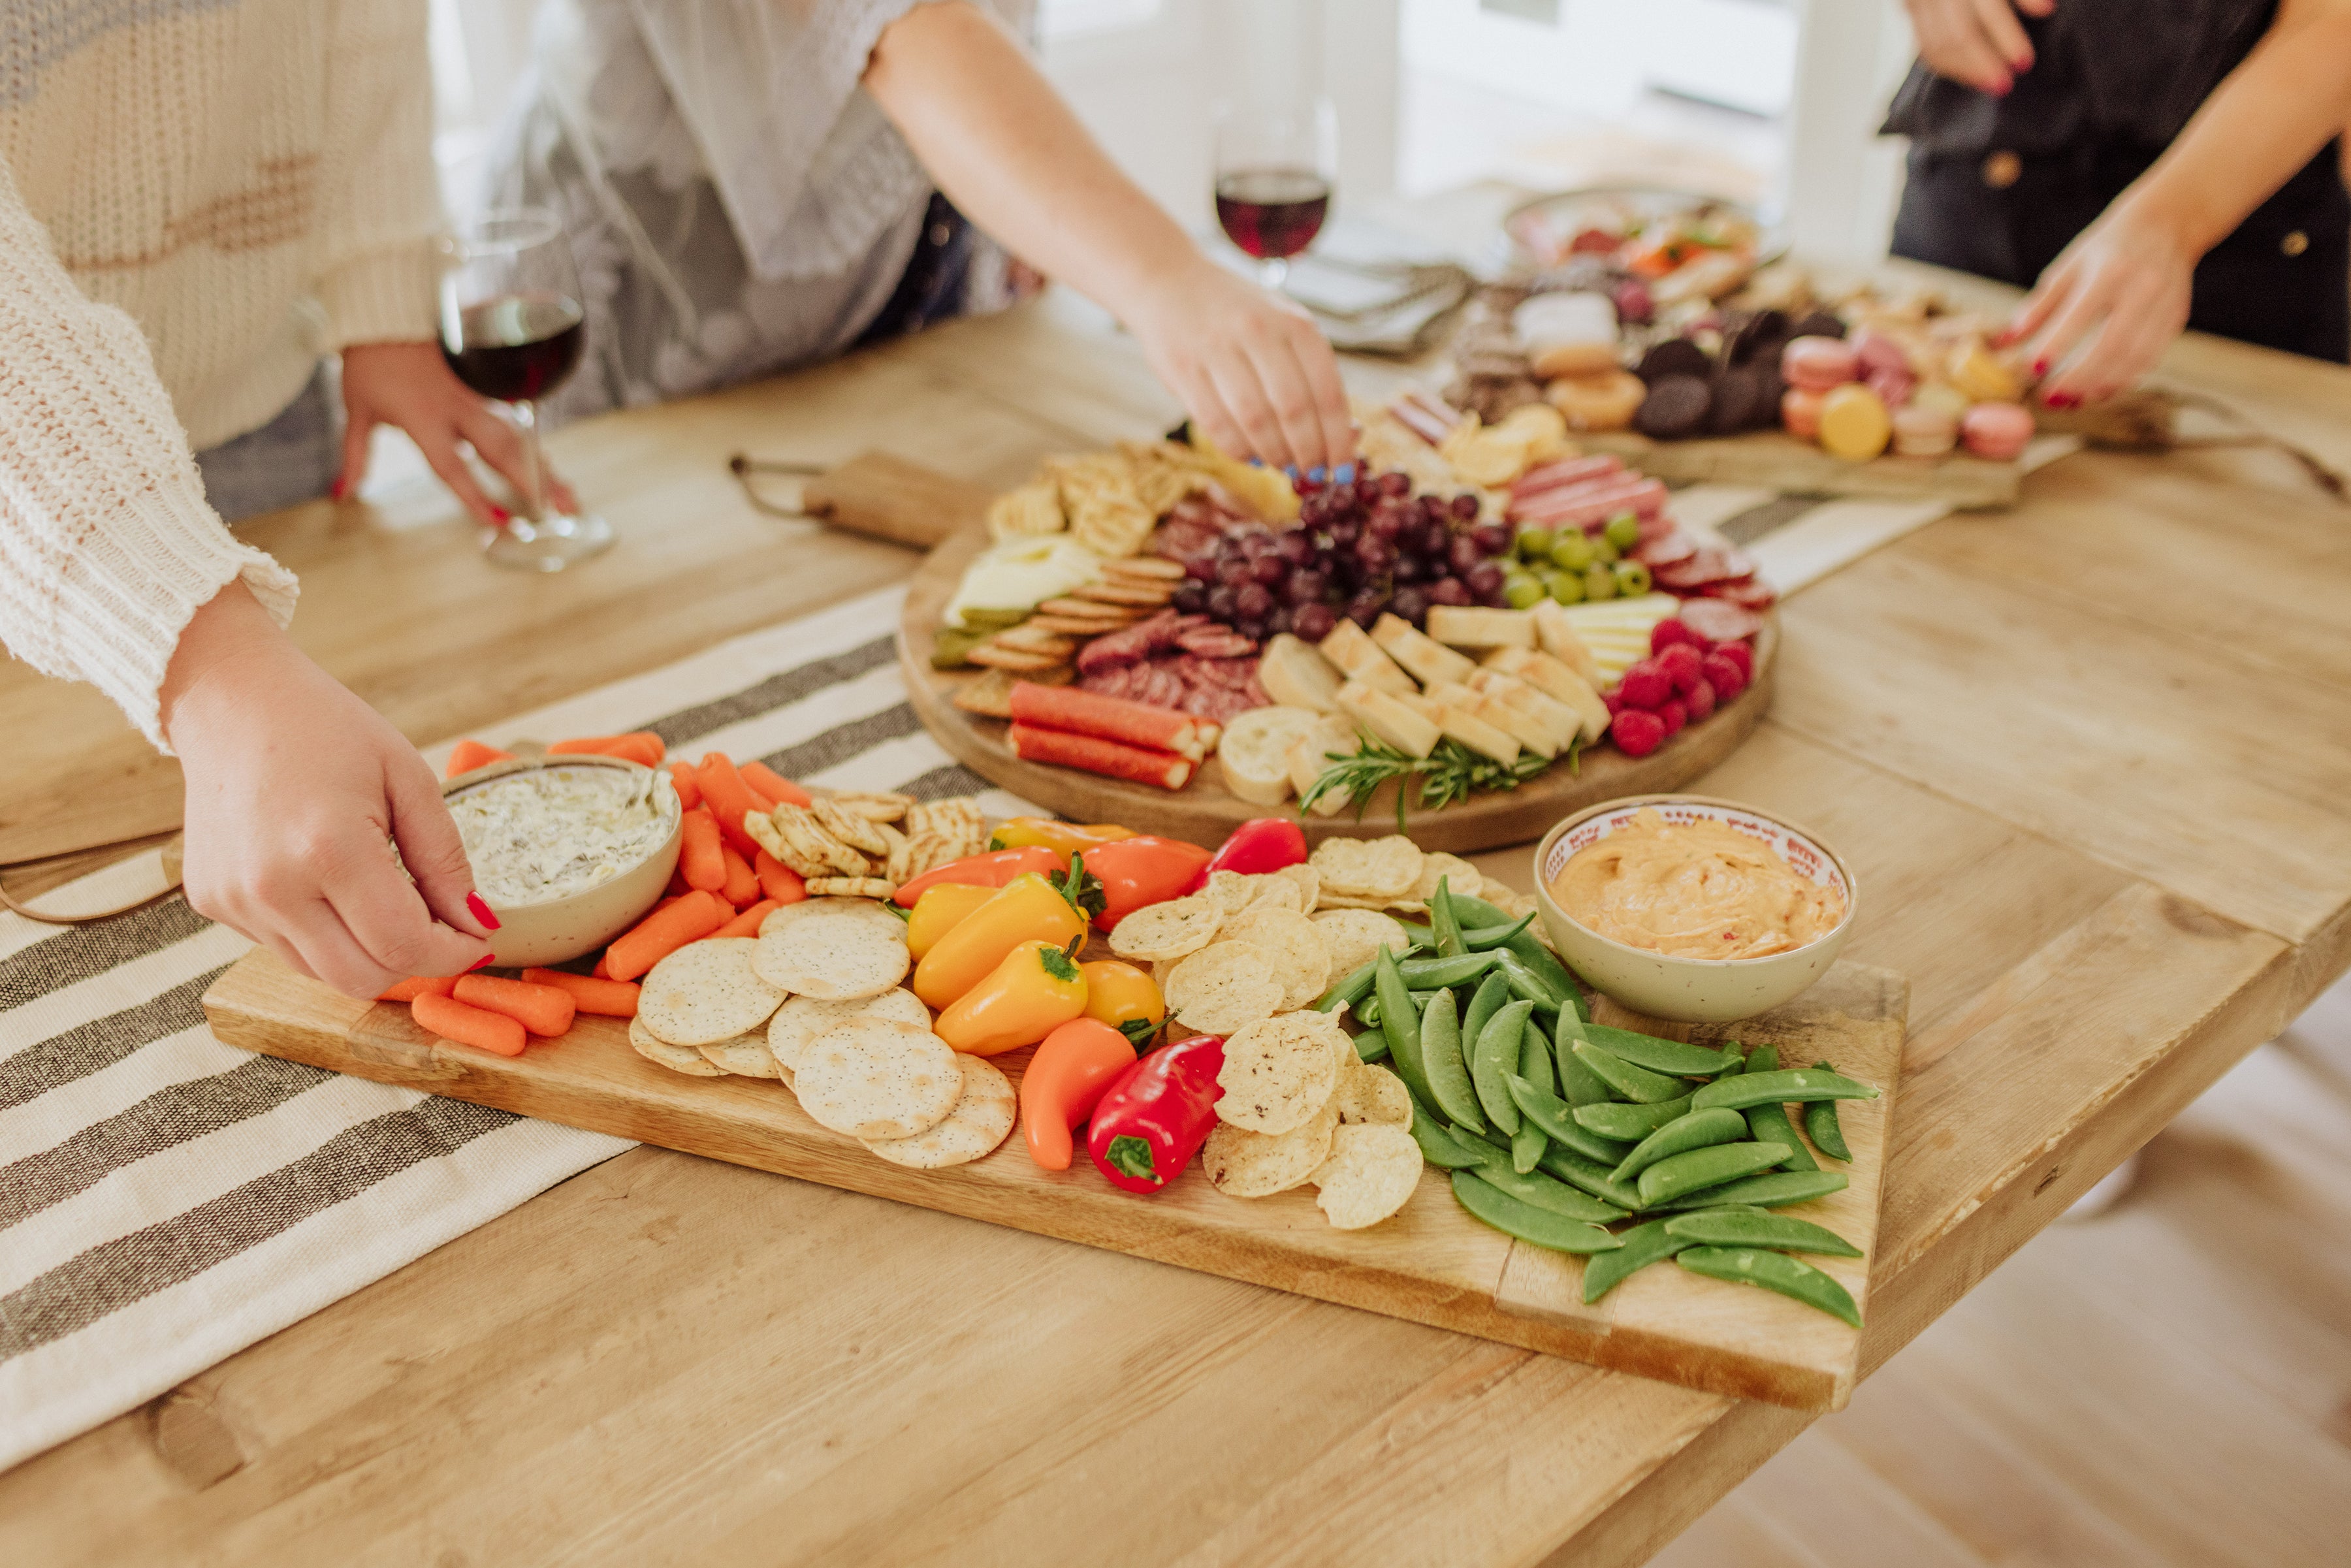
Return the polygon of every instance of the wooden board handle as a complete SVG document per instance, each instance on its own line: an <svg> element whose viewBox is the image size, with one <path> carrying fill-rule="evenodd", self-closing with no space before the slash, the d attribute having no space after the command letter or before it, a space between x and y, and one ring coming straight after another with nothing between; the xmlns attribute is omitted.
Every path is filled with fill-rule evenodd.
<svg viewBox="0 0 2351 1568"><path fill-rule="evenodd" d="M927 551L961 528L984 518L992 494L985 488L884 453L869 451L804 484L801 507L809 515L836 528Z"/></svg>

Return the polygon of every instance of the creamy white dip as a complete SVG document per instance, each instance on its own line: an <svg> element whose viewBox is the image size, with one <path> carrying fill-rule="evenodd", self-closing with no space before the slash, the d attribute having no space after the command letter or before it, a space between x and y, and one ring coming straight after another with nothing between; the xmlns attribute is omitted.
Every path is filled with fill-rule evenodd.
<svg viewBox="0 0 2351 1568"><path fill-rule="evenodd" d="M637 775L613 768L560 767L518 772L462 792L448 801L481 894L494 905L518 906L571 895L602 883L640 863L664 842L673 828L674 793L669 779L658 776L642 799Z"/></svg>

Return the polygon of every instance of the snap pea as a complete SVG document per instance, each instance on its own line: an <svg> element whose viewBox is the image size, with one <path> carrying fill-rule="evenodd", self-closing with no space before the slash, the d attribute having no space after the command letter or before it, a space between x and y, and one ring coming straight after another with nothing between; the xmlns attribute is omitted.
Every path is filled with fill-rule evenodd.
<svg viewBox="0 0 2351 1568"><path fill-rule="evenodd" d="M1611 1173L1614 1179L1625 1182L1668 1157L1698 1149L1748 1139L1748 1123L1739 1113L1729 1111L1695 1111L1656 1130L1629 1152Z"/></svg>
<svg viewBox="0 0 2351 1568"><path fill-rule="evenodd" d="M1538 1009L1550 1013L1563 1011L1562 1001L1537 974L1506 948L1491 949L1499 956L1496 970L1503 976L1514 995L1533 1004Z"/></svg>
<svg viewBox="0 0 2351 1568"><path fill-rule="evenodd" d="M1359 1019L1361 1004L1374 993L1378 966L1375 960L1363 965L1335 984L1312 1004L1312 1009L1327 1013L1334 1011L1342 1005L1356 1009Z"/></svg>
<svg viewBox="0 0 2351 1568"><path fill-rule="evenodd" d="M1369 1029L1353 1038L1358 1060L1367 1063L1389 1060L1392 1054L1392 1049L1383 1031L1375 1028Z"/></svg>
<svg viewBox="0 0 2351 1568"><path fill-rule="evenodd" d="M1813 1069L1796 1069L1761 1072L1750 1071L1704 1086L1696 1092L1696 1108L1743 1109L1755 1104L1845 1099L1873 1099L1879 1096L1876 1089L1831 1071Z"/></svg>
<svg viewBox="0 0 2351 1568"><path fill-rule="evenodd" d="M1468 1170L1456 1170L1451 1178L1457 1200L1475 1217L1510 1236L1546 1248L1570 1253L1593 1253L1613 1250L1622 1244L1607 1230L1528 1205L1508 1195Z"/></svg>
<svg viewBox="0 0 2351 1568"><path fill-rule="evenodd" d="M1447 1169L1474 1167L1489 1156L1481 1149L1474 1149L1443 1126L1437 1113L1424 1105L1416 1104L1410 1132L1427 1163Z"/></svg>
<svg viewBox="0 0 2351 1568"><path fill-rule="evenodd" d="M1521 1000L1510 1002L1496 1011L1480 1030L1470 1061L1472 1082L1489 1124L1507 1137L1515 1134L1522 1122L1518 1108L1509 1095L1506 1079L1519 1064L1523 1032L1531 1004Z"/></svg>
<svg viewBox="0 0 2351 1568"><path fill-rule="evenodd" d="M1621 1098L1639 1104L1656 1103L1688 1096L1691 1087L1682 1081L1640 1068L1588 1041L1578 1041L1573 1048L1573 1052Z"/></svg>
<svg viewBox="0 0 2351 1568"><path fill-rule="evenodd" d="M1434 934L1429 926L1392 915L1414 947L1434 949Z"/></svg>
<svg viewBox="0 0 2351 1568"><path fill-rule="evenodd" d="M1604 1174L1633 1145L1624 1141L1606 1138L1576 1122L1573 1108L1531 1080L1516 1075L1506 1086L1522 1113L1523 1120L1537 1126L1552 1145L1563 1145L1586 1158L1599 1163Z"/></svg>
<svg viewBox="0 0 2351 1568"><path fill-rule="evenodd" d="M1537 1168L1630 1213L1640 1206L1637 1193L1630 1185L1614 1182L1609 1176L1610 1166L1589 1158L1559 1143L1552 1143L1540 1161Z"/></svg>
<svg viewBox="0 0 2351 1568"><path fill-rule="evenodd" d="M1755 1209L1710 1209L1674 1218L1666 1222L1673 1234L1706 1245L1756 1248L1845 1257L1861 1257L1862 1251L1826 1228L1799 1219Z"/></svg>
<svg viewBox="0 0 2351 1568"><path fill-rule="evenodd" d="M1639 1105L1605 1102L1576 1106L1573 1113L1574 1121L1603 1136L1634 1145L1694 1108L1689 1095L1673 1100Z"/></svg>
<svg viewBox="0 0 2351 1568"><path fill-rule="evenodd" d="M1761 1207L1780 1207L1824 1197L1847 1187L1849 1180L1842 1174L1823 1171L1805 1172L1778 1171L1731 1181L1655 1206L1661 1210L1668 1211L1740 1205Z"/></svg>
<svg viewBox="0 0 2351 1568"><path fill-rule="evenodd" d="M1835 1102L1831 1099L1807 1103L1804 1113L1806 1131L1822 1154L1841 1161L1849 1161L1852 1156L1843 1134ZM1833 1071L1825 1061L1813 1063L1816 1070Z"/></svg>
<svg viewBox="0 0 2351 1568"><path fill-rule="evenodd" d="M1588 1041L1635 1065L1660 1073L1687 1077L1715 1077L1741 1059L1735 1053L1602 1025L1587 1025L1583 1033Z"/></svg>
<svg viewBox="0 0 2351 1568"><path fill-rule="evenodd" d="M1556 1021L1554 1039L1554 1058L1560 1075L1562 1095L1572 1107L1610 1102L1614 1096L1607 1084L1573 1054L1573 1045L1586 1039L1584 1022L1572 1011L1562 1009Z"/></svg>
<svg viewBox="0 0 2351 1568"><path fill-rule="evenodd" d="M1816 1170L1820 1167L1797 1134L1782 1105L1773 1103L1747 1108L1744 1113L1750 1135L1757 1141L1786 1143L1792 1151L1782 1168L1792 1170ZM1768 1045L1758 1048L1745 1061L1745 1070L1757 1072L1777 1071L1777 1048Z"/></svg>
<svg viewBox="0 0 2351 1568"><path fill-rule="evenodd" d="M1770 1169L1787 1156L1787 1145L1777 1144L1738 1143L1695 1149L1663 1159L1642 1172L1637 1184L1644 1208L1651 1208L1684 1196Z"/></svg>
<svg viewBox="0 0 2351 1568"><path fill-rule="evenodd" d="M1502 1192L1521 1202L1571 1218L1592 1223L1608 1223L1627 1218L1627 1211L1583 1192L1545 1174L1515 1172L1507 1156L1489 1144L1487 1155L1468 1169Z"/></svg>
<svg viewBox="0 0 2351 1568"><path fill-rule="evenodd" d="M1681 1251L1675 1260L1683 1268L1709 1278L1753 1285L1771 1290L1829 1313L1859 1329L1861 1315L1849 1292L1835 1280L1813 1266L1783 1253L1746 1248L1699 1246Z"/></svg>
<svg viewBox="0 0 2351 1568"><path fill-rule="evenodd" d="M1554 1081L1548 1040L1531 1016L1522 1027L1518 1075L1505 1074L1504 1092L1510 1093L1508 1079L1514 1076L1530 1084L1547 1089ZM1522 1174L1534 1170L1548 1142L1544 1130L1521 1114L1520 1124L1511 1140L1511 1168Z"/></svg>
<svg viewBox="0 0 2351 1568"><path fill-rule="evenodd" d="M1510 939L1506 946L1549 988L1563 1011L1572 1007L1579 1018L1589 1020L1589 1009L1569 971L1552 950L1530 930ZM1481 899L1456 894L1453 899L1457 915L1480 925L1507 923L1513 918L1498 906Z"/></svg>
<svg viewBox="0 0 2351 1568"><path fill-rule="evenodd" d="M1377 1030L1382 1027L1383 1011L1378 998L1375 995L1363 1001L1356 1013L1358 1019L1369 1029Z"/></svg>
<svg viewBox="0 0 2351 1568"><path fill-rule="evenodd" d="M1435 1102L1424 1059L1423 1044L1426 1023L1409 1006L1409 998L1393 954L1383 949L1374 961L1379 1013L1378 1026L1388 1045L1390 1055L1399 1074L1416 1099L1428 1104Z"/></svg>
<svg viewBox="0 0 2351 1568"><path fill-rule="evenodd" d="M1431 929L1437 952L1444 957L1457 957L1465 953L1466 949L1450 893L1448 876L1441 876L1430 903Z"/></svg>
<svg viewBox="0 0 2351 1568"><path fill-rule="evenodd" d="M1754 1049L1745 1059L1744 1071L1756 1073L1777 1071L1780 1067L1777 1046L1767 1044Z"/></svg>
<svg viewBox="0 0 2351 1568"><path fill-rule="evenodd" d="M1507 946L1513 938L1529 928L1535 916L1531 912L1509 926L1476 926L1463 929L1461 935L1466 948L1472 951Z"/></svg>
<svg viewBox="0 0 2351 1568"><path fill-rule="evenodd" d="M1455 1124L1482 1134L1486 1126L1464 1058L1453 995L1448 991L1437 994L1420 1019L1419 1042L1422 1070L1434 1103Z"/></svg>
<svg viewBox="0 0 2351 1568"><path fill-rule="evenodd" d="M1665 1220L1655 1220L1637 1225L1617 1233L1621 1248L1593 1256L1584 1263L1581 1298L1587 1304L1596 1302L1618 1283L1641 1269L1667 1259L1699 1243L1667 1234Z"/></svg>
<svg viewBox="0 0 2351 1568"><path fill-rule="evenodd" d="M1474 1043L1494 1014L1510 998L1507 983L1496 975L1489 974L1469 996L1462 1009L1462 1038L1467 1041Z"/></svg>
<svg viewBox="0 0 2351 1568"><path fill-rule="evenodd" d="M1484 952L1467 953L1455 956L1407 958L1398 966L1409 988L1416 990L1461 986L1494 969L1504 950L1496 949Z"/></svg>

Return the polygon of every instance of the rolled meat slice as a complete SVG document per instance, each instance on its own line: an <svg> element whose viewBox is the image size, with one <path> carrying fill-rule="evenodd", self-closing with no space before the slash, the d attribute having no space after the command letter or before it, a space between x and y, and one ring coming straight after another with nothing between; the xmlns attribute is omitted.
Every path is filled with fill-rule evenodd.
<svg viewBox="0 0 2351 1568"><path fill-rule="evenodd" d="M1625 471L1621 459L1613 455L1596 455L1588 457L1559 459L1531 468L1510 485L1510 494L1513 504L1544 491L1590 483Z"/></svg>
<svg viewBox="0 0 2351 1568"><path fill-rule="evenodd" d="M1623 483L1543 493L1522 504L1513 501L1509 516L1516 522L1540 524L1550 528L1589 527L1627 510L1642 517L1661 514L1667 497L1667 486L1659 480L1629 477Z"/></svg>

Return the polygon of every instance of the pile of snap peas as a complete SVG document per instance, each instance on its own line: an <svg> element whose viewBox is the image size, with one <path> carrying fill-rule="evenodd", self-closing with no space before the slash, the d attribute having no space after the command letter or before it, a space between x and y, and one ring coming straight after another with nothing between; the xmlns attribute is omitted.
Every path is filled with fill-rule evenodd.
<svg viewBox="0 0 2351 1568"><path fill-rule="evenodd" d="M1793 1254L1858 1257L1861 1251L1825 1228L1769 1211L1845 1188L1845 1176L1822 1168L1786 1110L1799 1106L1813 1149L1834 1161L1851 1158L1836 1118L1838 1100L1876 1098L1876 1089L1836 1073L1828 1062L1782 1070L1775 1047L1712 1049L1594 1024L1573 978L1520 919L1477 897L1454 894L1441 879L1430 903L1428 926L1405 922L1412 945L1401 956L1388 949L1340 981L1314 1005L1326 1012L1345 1005L1369 1028L1355 1040L1364 1061L1386 1061L1415 1098L1414 1134L1427 1162L1448 1170L1457 1201L1483 1222L1532 1244L1585 1256L1583 1299L1593 1303L1635 1270L1670 1258L1695 1274L1770 1289L1860 1326L1858 1308L1839 1281Z"/></svg>

